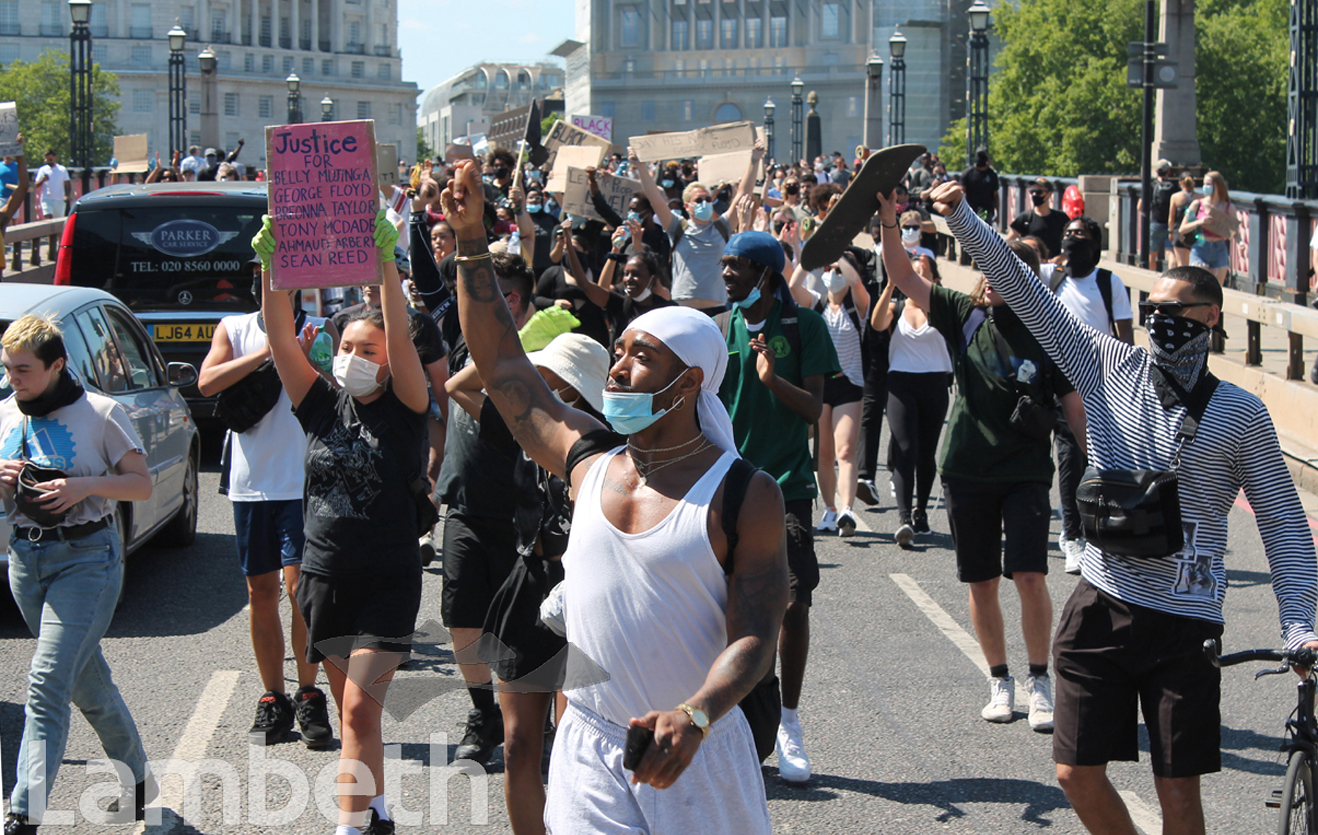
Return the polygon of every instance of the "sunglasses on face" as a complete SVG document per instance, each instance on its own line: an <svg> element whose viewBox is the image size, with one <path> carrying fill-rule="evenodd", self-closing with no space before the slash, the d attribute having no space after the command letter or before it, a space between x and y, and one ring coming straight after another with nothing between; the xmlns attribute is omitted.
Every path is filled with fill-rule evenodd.
<svg viewBox="0 0 1318 835"><path fill-rule="evenodd" d="M1161 302L1141 301L1138 306L1141 312L1146 315L1154 313L1160 313L1164 315L1176 317L1181 316L1188 307L1212 306L1212 303L1204 302Z"/></svg>
<svg viewBox="0 0 1318 835"><path fill-rule="evenodd" d="M709 203L712 200L708 197L695 197L692 202L695 204Z"/></svg>
<svg viewBox="0 0 1318 835"><path fill-rule="evenodd" d="M921 227L917 225L905 225L901 227L904 230L912 230L919 231Z"/></svg>
<svg viewBox="0 0 1318 835"><path fill-rule="evenodd" d="M1030 193L1031 197L1036 198L1043 197L1046 193L1042 191L1031 191Z"/></svg>

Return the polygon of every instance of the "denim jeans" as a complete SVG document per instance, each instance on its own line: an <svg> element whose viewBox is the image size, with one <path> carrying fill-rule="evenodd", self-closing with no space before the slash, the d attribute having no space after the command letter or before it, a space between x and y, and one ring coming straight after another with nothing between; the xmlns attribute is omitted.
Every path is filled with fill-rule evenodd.
<svg viewBox="0 0 1318 835"><path fill-rule="evenodd" d="M146 756L134 721L115 684L99 645L112 619L123 579L118 536L111 526L80 540L62 542L54 538L33 543L15 534L9 542L9 581L12 594L30 631L38 638L30 670L24 729L18 760L17 779L11 795L10 812L35 818L42 814L66 747L71 715L70 702L77 705L98 736L108 758L125 764L136 783L145 778ZM44 743L44 782L39 775L40 742Z"/></svg>

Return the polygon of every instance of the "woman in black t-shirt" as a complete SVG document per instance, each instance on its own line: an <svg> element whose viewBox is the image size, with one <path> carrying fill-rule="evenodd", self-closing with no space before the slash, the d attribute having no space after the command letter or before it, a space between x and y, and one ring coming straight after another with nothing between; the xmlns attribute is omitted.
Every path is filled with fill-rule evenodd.
<svg viewBox="0 0 1318 835"><path fill-rule="evenodd" d="M346 324L333 365L337 390L318 374L294 335L292 307L285 293L264 293L264 311L274 363L308 439L304 504L305 546L297 601L308 625L307 660L324 664L340 717L341 763L352 759L366 765L375 784L370 793L340 794L339 824L362 829L369 810L385 821L381 713L389 680L409 651L420 601L421 575L417 539L419 521L412 483L424 483L425 417L430 400L420 360L410 338L408 315L393 258L398 231L385 220L383 210L377 217L374 238L383 266L382 309L364 311ZM273 224L268 216L252 245L262 260L264 282L275 247Z"/></svg>

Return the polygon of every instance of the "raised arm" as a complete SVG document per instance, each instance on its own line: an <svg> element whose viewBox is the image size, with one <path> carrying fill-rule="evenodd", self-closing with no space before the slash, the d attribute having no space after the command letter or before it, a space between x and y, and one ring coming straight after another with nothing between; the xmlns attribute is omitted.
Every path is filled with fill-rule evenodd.
<svg viewBox="0 0 1318 835"><path fill-rule="evenodd" d="M634 150L629 145L627 151L630 168L638 172L643 192L647 198L655 214L655 219L666 234L669 229L673 218L672 212L668 205L668 198L655 181L648 163L641 163Z"/></svg>
<svg viewBox="0 0 1318 835"><path fill-rule="evenodd" d="M604 426L579 410L567 406L554 397L541 376L527 358L519 340L518 331L491 262L483 226L483 190L474 162L462 161L440 197L444 212L457 237L459 318L472 360L485 384L487 392L525 453L546 470L564 479L566 459L572 445L585 433Z"/></svg>
<svg viewBox="0 0 1318 835"><path fill-rule="evenodd" d="M837 261L837 266L847 278L851 293L854 307L859 311L869 310L871 299L859 272L850 256L846 254Z"/></svg>
<svg viewBox="0 0 1318 835"><path fill-rule="evenodd" d="M892 325L895 309L892 299L896 285L889 274L889 279L886 283L870 315L870 326L877 331L885 331Z"/></svg>
<svg viewBox="0 0 1318 835"><path fill-rule="evenodd" d="M623 226L623 218L617 214L604 198L599 188L596 169L593 165L585 169L588 179L589 192L592 205L596 212L603 220L606 225L616 228Z"/></svg>
<svg viewBox="0 0 1318 835"><path fill-rule="evenodd" d="M426 180L418 194L412 201L412 214L409 222L410 258L413 270L412 281L431 316L437 321L441 321L453 302L453 297L441 278L428 236L425 207L433 198L434 194L428 194L427 190L433 191L435 187L433 181Z"/></svg>
<svg viewBox="0 0 1318 835"><path fill-rule="evenodd" d="M901 243L893 195L879 195L880 204L881 240L883 262L887 272L889 286L896 285L919 309L927 311L929 307L932 282L917 273L906 250Z"/></svg>
<svg viewBox="0 0 1318 835"><path fill-rule="evenodd" d="M252 246L262 262L262 313L266 328L269 349L282 383L294 408L298 407L317 378L318 373L299 344L292 304L287 293L269 289L271 259L275 251L276 243L272 219L266 214L259 231L252 241Z"/></svg>
<svg viewBox="0 0 1318 835"><path fill-rule="evenodd" d="M747 170L739 183L732 202L735 204L738 198L743 198L749 199L755 188L759 163L763 159L766 150L764 140L755 139L750 160Z"/></svg>
<svg viewBox="0 0 1318 835"><path fill-rule="evenodd" d="M810 273L798 264L792 272L788 284L788 289L798 306L813 309L818 299L804 284L805 278Z"/></svg>
<svg viewBox="0 0 1318 835"><path fill-rule="evenodd" d="M444 389L450 399L457 404L479 424L482 408L487 398L483 390L484 386L477 366L470 364L449 378L444 384Z"/></svg>

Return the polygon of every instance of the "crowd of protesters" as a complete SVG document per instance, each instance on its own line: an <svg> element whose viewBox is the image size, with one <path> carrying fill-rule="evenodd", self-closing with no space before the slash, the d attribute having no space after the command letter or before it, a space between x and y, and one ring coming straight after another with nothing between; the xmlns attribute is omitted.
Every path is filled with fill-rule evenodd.
<svg viewBox="0 0 1318 835"><path fill-rule="evenodd" d="M1029 727L1056 735L1059 780L1091 830L1110 814L1100 764L1127 757L1125 701L1092 708L1079 620L1100 604L1131 618L1220 620L1222 523L1205 519L1178 560L1199 566L1212 591L1174 576L1171 591L1143 589L1150 578L1086 537L1075 493L1096 437L1110 466L1160 463L1172 434L1127 461L1116 436L1185 406L1201 380L1202 355L1180 350L1218 324L1223 243L1234 232L1224 178L1211 172L1202 195L1159 187L1155 231L1194 265L1168 274L1151 309L1162 345L1134 349L1130 292L1099 263L1103 231L1092 219L1053 208L1053 185L1038 180L1003 243L984 226L999 212L997 175L984 152L954 177L933 153L919 158L865 226L872 237L816 271L801 266L802 247L825 223L863 160L834 155L779 164L757 142L738 181L702 181L698 159L643 163L630 147L586 171L591 206L570 214L547 166L524 164L510 151L411 166L402 185L381 184L375 239L384 279L328 321L304 316L268 282L276 228L267 220L253 242L256 312L222 321L198 381L204 394L251 386L283 387L276 402L227 440L227 486L250 603L253 649L263 686L251 734L276 743L297 726L309 748L330 747L329 699L315 684L322 668L339 718L341 783L372 781L376 791L343 791L337 835L394 831L383 788L382 702L415 632L425 566L442 554L442 617L471 703L455 757L485 765L503 745L506 801L514 832L770 831L760 762L776 751L781 779L802 784L813 774L799 710L809 656L811 599L820 582L815 537L856 535L859 503L896 506L890 542L905 549L944 526L933 510L937 474L956 566L989 673L986 722L1011 722L1016 712L998 584L1010 578L1021 600ZM1227 472L1284 520L1264 535L1276 565L1288 641L1313 644L1313 546L1290 530L1297 504L1271 478L1276 456L1241 451L1235 463L1186 455L1186 477ZM1055 648L1047 572L1053 476L1061 486L1062 552L1088 600L1068 603ZM985 271L970 294L942 286L932 214L945 214ZM1182 400L1137 415L1100 367L1162 368ZM1154 773L1177 790L1212 768L1174 720L1161 725ZM234 152L209 149L155 164L148 181L259 178L238 162ZM60 385L55 337L34 325L33 336L4 342L6 369L36 350L36 388ZM285 693L279 587L288 589L299 690ZM1245 394L1223 385L1223 407L1248 419L1265 446L1270 426ZM640 183L623 215L603 199L602 178L623 176ZM5 835L33 832L21 779ZM109 461L127 484L134 438ZM1160 783L1165 815L1195 811ZM1203 679L1198 669L1161 682L1170 694ZM0 485L13 519L13 467L3 464ZM55 168L43 168L36 187L57 197ZM1066 661L1056 712L1050 663ZM1188 514L1209 514L1221 496L1189 501ZM136 811L154 790L136 768ZM1110 740L1082 727L1077 714L1102 722ZM314 347L324 337L333 360L320 366ZM892 441L880 456L884 415Z"/></svg>

